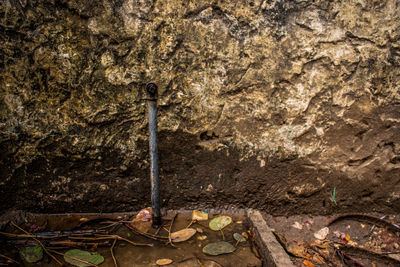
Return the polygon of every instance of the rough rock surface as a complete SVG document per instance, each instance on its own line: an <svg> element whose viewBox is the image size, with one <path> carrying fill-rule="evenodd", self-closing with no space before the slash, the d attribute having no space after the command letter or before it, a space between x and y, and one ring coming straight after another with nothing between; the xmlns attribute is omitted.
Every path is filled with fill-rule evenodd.
<svg viewBox="0 0 400 267"><path fill-rule="evenodd" d="M149 204L148 137L144 84L154 80L160 87L159 102L160 158L163 205L167 207L233 206L258 208L276 214L312 212L317 213L351 210L400 211L400 2L395 0L321 1L302 0L192 1L142 0L5 0L0 2L0 210L11 208L50 212L81 211L116 211L138 209ZM333 187L336 191L337 207L330 201Z"/></svg>

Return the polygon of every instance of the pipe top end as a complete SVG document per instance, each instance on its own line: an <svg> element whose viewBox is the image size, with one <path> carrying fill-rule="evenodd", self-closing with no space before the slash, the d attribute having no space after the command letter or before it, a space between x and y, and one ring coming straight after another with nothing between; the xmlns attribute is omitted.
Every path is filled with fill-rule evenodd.
<svg viewBox="0 0 400 267"><path fill-rule="evenodd" d="M146 86L146 90L147 98L151 100L153 100L157 99L157 91L158 87L155 83L151 82L149 82Z"/></svg>

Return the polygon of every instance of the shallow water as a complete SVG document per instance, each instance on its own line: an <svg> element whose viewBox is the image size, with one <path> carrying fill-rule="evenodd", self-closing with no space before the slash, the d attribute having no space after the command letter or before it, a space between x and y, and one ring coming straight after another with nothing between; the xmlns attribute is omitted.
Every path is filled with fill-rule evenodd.
<svg viewBox="0 0 400 267"><path fill-rule="evenodd" d="M125 226L121 226L113 233L137 243L150 243L154 245L153 247L134 246L123 241L118 241L114 249L114 253L119 267L130 266L156 266L156 260L166 258L173 260L173 263L167 266L185 267L194 266L210 266L237 267L244 266L248 267L253 266L262 266L261 261L255 254L259 254L258 253L251 238L245 242L239 243L233 253L216 256L210 256L203 253L202 248L209 243L225 240L235 246L236 242L233 237L234 232L240 233L248 231L246 216L239 214L219 213L211 214L210 212L208 221L202 221L194 223L190 227L199 230L196 234L188 240L180 243L174 243L175 247L168 244L168 238L163 241L158 241L147 238L134 233ZM54 216L46 219L47 228L53 230L68 230L74 225L74 220L66 224L65 216ZM232 217L233 223L224 228L222 232L209 229L208 224L211 218L220 215L227 215ZM191 212L179 212L173 223L171 233L186 228L191 222ZM95 249L106 259L100 266L114 266L109 247ZM165 216L163 221L164 225L159 231L158 235L167 237L172 217L172 212ZM58 265L54 261L46 262L46 258L39 263L30 266L41 266L45 267ZM104 226L104 224L86 226L92 229ZM157 229L150 229L149 233L155 233ZM37 221L43 220L43 217L36 217ZM206 236L205 240L200 240L200 236ZM60 250L61 253L67 250ZM56 229L62 227L64 229Z"/></svg>

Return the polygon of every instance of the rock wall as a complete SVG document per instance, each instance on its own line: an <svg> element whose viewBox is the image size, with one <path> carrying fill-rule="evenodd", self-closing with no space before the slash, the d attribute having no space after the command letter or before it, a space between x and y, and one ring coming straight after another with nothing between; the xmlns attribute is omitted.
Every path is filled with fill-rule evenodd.
<svg viewBox="0 0 400 267"><path fill-rule="evenodd" d="M280 0L215 1L119 0L5 0L0 2L0 101L0 210L11 208L46 212L135 210L149 204L148 136L144 85L151 80L159 85L160 166L163 206L171 208L184 207L255 207L275 214L296 213L328 213L348 210L398 212L400 208L400 3L396 0L346 0L342 1ZM336 206L331 200L334 187Z"/></svg>

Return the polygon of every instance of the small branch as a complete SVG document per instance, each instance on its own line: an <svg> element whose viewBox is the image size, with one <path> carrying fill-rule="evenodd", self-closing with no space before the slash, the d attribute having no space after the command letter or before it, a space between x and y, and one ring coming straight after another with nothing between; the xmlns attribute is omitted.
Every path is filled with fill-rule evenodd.
<svg viewBox="0 0 400 267"><path fill-rule="evenodd" d="M188 228L193 224L197 222L197 220L193 220L185 227Z"/></svg>
<svg viewBox="0 0 400 267"><path fill-rule="evenodd" d="M344 253L342 253L345 259L346 259L354 263L356 266L361 267L365 267L365 265L360 262L356 259Z"/></svg>
<svg viewBox="0 0 400 267"><path fill-rule="evenodd" d="M6 256L2 254L0 254L0 257L4 258L13 263L15 263L19 265L22 265L20 263L14 260L13 259Z"/></svg>
<svg viewBox="0 0 400 267"><path fill-rule="evenodd" d="M97 236L92 238L90 237L71 237L72 239L89 240L100 240L115 239L124 241L134 246L147 246L151 247L155 246L153 244L145 243L136 243L128 239L122 237L118 235L94 235Z"/></svg>
<svg viewBox="0 0 400 267"><path fill-rule="evenodd" d="M387 252L382 252L381 254L385 255L396 254L400 254L400 251L389 251Z"/></svg>
<svg viewBox="0 0 400 267"><path fill-rule="evenodd" d="M345 214L337 217L333 219L328 222L327 226L329 226L334 223L341 220L347 219L367 222L384 228L386 227L393 232L400 232L400 227L396 225L374 216L363 214Z"/></svg>
<svg viewBox="0 0 400 267"><path fill-rule="evenodd" d="M64 264L55 257L55 256L50 253L42 243L42 242L37 239L33 236L28 233L28 232L21 228L13 222L11 220L11 224L18 229L28 235L37 242L38 242L41 247L42 247L46 254L47 254L53 259L61 266Z"/></svg>
<svg viewBox="0 0 400 267"><path fill-rule="evenodd" d="M177 214L176 212L171 221L171 222L168 233L169 245L170 243L172 247L176 247L172 242L171 237L171 233L173 224L175 219L177 215Z"/></svg>
<svg viewBox="0 0 400 267"><path fill-rule="evenodd" d="M225 237L222 229L220 229L220 231L222 235L223 240L225 241Z"/></svg>
<svg viewBox="0 0 400 267"><path fill-rule="evenodd" d="M114 266L117 267L118 267L118 264L114 254L113 250L117 241L117 239L114 239L114 241L110 249L112 258L114 263Z"/></svg>

